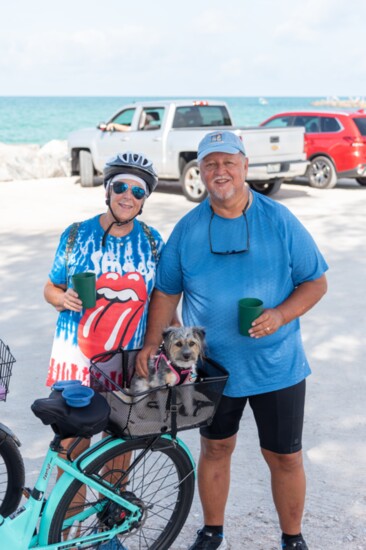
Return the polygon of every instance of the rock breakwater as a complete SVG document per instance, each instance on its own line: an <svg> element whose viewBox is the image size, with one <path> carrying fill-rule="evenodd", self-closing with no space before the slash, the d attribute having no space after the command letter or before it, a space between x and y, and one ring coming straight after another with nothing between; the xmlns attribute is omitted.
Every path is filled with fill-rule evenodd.
<svg viewBox="0 0 366 550"><path fill-rule="evenodd" d="M69 176L71 168L68 156L67 145L67 141L53 140L43 146L32 144L17 145L0 143L0 181L19 180Z"/></svg>

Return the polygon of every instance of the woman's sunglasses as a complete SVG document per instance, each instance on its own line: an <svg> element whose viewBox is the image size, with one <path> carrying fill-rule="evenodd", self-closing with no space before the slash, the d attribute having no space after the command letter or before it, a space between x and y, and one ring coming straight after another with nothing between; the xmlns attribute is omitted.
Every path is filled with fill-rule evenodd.
<svg viewBox="0 0 366 550"><path fill-rule="evenodd" d="M131 188L127 183L123 182L114 182L113 181L112 186L113 191L117 194L122 194L126 192L130 187L132 193L132 194L136 199L141 200L145 197L146 193L144 189L140 187L136 186L131 186Z"/></svg>

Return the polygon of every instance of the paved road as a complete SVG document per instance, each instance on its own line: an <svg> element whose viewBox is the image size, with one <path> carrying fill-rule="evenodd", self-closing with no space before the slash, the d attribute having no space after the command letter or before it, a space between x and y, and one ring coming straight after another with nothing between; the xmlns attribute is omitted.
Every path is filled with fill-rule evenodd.
<svg viewBox="0 0 366 550"><path fill-rule="evenodd" d="M334 190L314 190L302 182L284 185L275 197L297 215L314 236L330 265L328 294L323 301L302 319L304 339L313 374L309 379L304 440L305 463L308 476L308 495L304 525L305 531L311 550L342 548L366 550L366 419L365 404L366 386L364 341L366 298L365 286L366 274L366 189L344 179ZM82 220L103 210L103 187L84 189L75 183L75 177L61 179L0 183L0 277L1 283L0 336L11 348L17 359L8 402L1 404L1 419L15 431L23 443L22 450L25 459L28 485L33 483L45 449L51 438L49 429L41 425L29 410L34 398L48 395L44 382L51 345L56 314L43 300L42 291L60 233L65 226L75 220ZM250 411L246 411L232 468L232 487L227 516L227 533L233 550L278 549L278 533L277 522L270 496L268 473L260 457L255 429ZM143 218L156 227L167 237L179 217L193 207L176 188L165 184L146 203ZM172 550L185 549L201 523L200 505L196 495L190 518ZM188 432L183 435L197 459L199 446L197 432Z"/></svg>

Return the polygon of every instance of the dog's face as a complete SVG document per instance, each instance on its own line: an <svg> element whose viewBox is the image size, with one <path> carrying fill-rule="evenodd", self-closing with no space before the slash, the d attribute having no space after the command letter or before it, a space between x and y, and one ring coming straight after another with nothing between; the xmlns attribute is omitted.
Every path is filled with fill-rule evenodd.
<svg viewBox="0 0 366 550"><path fill-rule="evenodd" d="M203 354L204 346L205 331L200 327L169 327L163 332L164 346L168 357L172 362L174 364L181 368L189 368L196 364L199 357Z"/></svg>

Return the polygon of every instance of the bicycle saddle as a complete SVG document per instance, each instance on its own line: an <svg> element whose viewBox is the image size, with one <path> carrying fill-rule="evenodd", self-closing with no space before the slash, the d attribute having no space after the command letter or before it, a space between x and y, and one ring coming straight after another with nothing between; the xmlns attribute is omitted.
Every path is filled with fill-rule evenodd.
<svg viewBox="0 0 366 550"><path fill-rule="evenodd" d="M90 437L104 430L107 426L109 420L110 408L106 400L102 395L95 393L91 399L90 404L84 407L73 407L68 405L65 400L60 391L52 391L48 398L42 398L35 400L31 407L32 412L46 425L50 425L56 435L59 435L62 439L72 437Z"/></svg>

